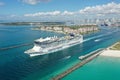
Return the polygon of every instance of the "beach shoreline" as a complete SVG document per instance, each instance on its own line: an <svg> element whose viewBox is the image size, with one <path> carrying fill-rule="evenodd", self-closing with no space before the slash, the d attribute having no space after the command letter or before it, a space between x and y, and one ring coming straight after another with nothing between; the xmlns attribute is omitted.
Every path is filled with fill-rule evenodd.
<svg viewBox="0 0 120 80"><path fill-rule="evenodd" d="M100 54L102 56L115 57L120 57L120 49L119 51L120 42L118 42L109 47Z"/></svg>
<svg viewBox="0 0 120 80"><path fill-rule="evenodd" d="M120 57L120 50L113 50L107 49L101 53L100 56L104 56L113 57Z"/></svg>

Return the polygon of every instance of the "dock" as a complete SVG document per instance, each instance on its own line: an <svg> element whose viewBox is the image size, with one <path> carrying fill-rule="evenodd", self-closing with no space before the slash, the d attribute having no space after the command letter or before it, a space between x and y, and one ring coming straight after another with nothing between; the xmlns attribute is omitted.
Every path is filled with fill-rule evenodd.
<svg viewBox="0 0 120 80"><path fill-rule="evenodd" d="M3 48L0 48L0 52L2 50L6 50L14 48L16 48L24 46L32 45L34 43L25 43L27 44L23 44L12 46L7 47Z"/></svg>
<svg viewBox="0 0 120 80"><path fill-rule="evenodd" d="M94 54L95 54L103 50L103 48L99 48L101 49L98 49L90 53L79 57L80 60L83 60Z"/></svg>
<svg viewBox="0 0 120 80"><path fill-rule="evenodd" d="M105 50L102 49L97 49L99 50L95 51L93 55L91 55L80 62L74 66L62 73L52 78L52 80L60 80L72 72L81 67L95 58L101 53Z"/></svg>

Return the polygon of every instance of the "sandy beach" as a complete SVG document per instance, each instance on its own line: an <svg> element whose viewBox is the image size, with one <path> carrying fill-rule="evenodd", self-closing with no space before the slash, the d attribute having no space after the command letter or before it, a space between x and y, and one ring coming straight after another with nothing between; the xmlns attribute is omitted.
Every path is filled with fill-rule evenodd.
<svg viewBox="0 0 120 80"><path fill-rule="evenodd" d="M103 56L116 57L120 57L120 50L110 50L108 49L104 51L99 55Z"/></svg>

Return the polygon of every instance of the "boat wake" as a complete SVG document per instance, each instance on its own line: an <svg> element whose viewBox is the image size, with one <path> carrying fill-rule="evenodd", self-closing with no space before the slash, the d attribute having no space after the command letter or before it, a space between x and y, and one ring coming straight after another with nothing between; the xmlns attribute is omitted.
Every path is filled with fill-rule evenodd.
<svg viewBox="0 0 120 80"><path fill-rule="evenodd" d="M102 40L103 39L97 39L93 41L98 42Z"/></svg>
<svg viewBox="0 0 120 80"><path fill-rule="evenodd" d="M71 58L71 56L65 56L65 57L60 60L65 60Z"/></svg>
<svg viewBox="0 0 120 80"><path fill-rule="evenodd" d="M98 38L106 35L97 35L99 36L95 36L84 40L82 41L84 42L97 38Z"/></svg>
<svg viewBox="0 0 120 80"><path fill-rule="evenodd" d="M95 39L97 40L93 40L96 42L97 42L101 40L102 39L96 39L97 38L103 37L111 34L118 31L119 30L115 30L115 31L105 33L105 34L100 35L96 36L83 40L83 42L89 41L90 40Z"/></svg>
<svg viewBox="0 0 120 80"><path fill-rule="evenodd" d="M65 59L67 59L71 58L71 56L66 56Z"/></svg>

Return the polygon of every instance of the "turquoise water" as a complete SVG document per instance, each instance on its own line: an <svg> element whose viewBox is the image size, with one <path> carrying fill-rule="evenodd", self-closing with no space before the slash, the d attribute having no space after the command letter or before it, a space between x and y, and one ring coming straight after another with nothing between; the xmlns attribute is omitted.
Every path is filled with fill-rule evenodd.
<svg viewBox="0 0 120 80"><path fill-rule="evenodd" d="M100 56L98 57L92 61L80 68L70 74L61 80L120 80L120 75L119 77L120 71L120 58L106 57Z"/></svg>
<svg viewBox="0 0 120 80"><path fill-rule="evenodd" d="M114 29L109 29L111 30L103 30L99 32L87 35L84 35L84 42L81 44L74 46L70 48L66 49L53 53L45 55L34 57L29 57L29 55L25 54L24 55L24 51L32 47L33 47L33 45L29 46L25 46L11 49L0 51L0 80L48 80L52 78L54 76L64 71L72 66L78 62L79 62L78 57L81 55L86 54L90 52L99 48L107 47L120 40L120 36L119 38L120 33L118 30ZM34 31L29 28L33 27L34 26L0 26L0 48L12 46L27 43L33 43L34 40L39 38L42 37L52 36L56 35L59 36L63 36L62 34L52 33L54 32L38 31ZM101 40L97 42L96 41L97 39ZM66 80L68 80L67 78Z"/></svg>

